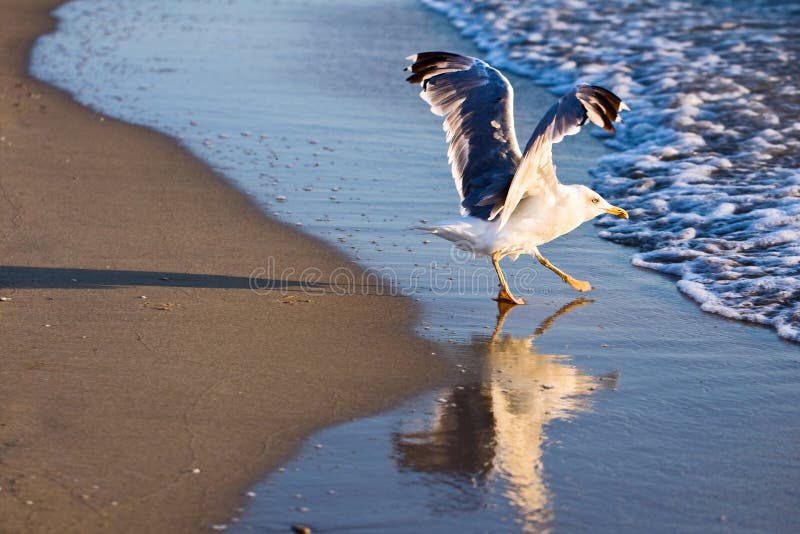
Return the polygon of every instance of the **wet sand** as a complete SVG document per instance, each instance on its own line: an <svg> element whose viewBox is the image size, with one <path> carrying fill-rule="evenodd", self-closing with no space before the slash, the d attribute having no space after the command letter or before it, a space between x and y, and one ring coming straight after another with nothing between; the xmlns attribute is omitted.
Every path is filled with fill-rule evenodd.
<svg viewBox="0 0 800 534"><path fill-rule="evenodd" d="M69 97L26 76L27 53L35 37L54 28L48 12L59 3L55 0L4 0L0 32L0 281L0 355L0 532L201 532L230 518L245 488L289 456L301 437L316 428L389 407L399 399L437 381L444 368L429 356L438 348L409 331L418 311L410 299L370 295L369 289L342 296L325 292L325 276L338 267L357 268L329 246L265 218L247 199L162 135L103 117L72 102ZM276 276L268 291L250 291L249 275L269 262L274 259ZM300 287L298 273L309 267L319 268L322 280L311 296Z"/></svg>

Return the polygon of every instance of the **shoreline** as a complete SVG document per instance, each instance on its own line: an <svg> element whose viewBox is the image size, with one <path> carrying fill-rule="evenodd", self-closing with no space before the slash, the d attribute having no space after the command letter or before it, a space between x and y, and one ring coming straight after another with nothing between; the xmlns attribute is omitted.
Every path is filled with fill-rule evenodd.
<svg viewBox="0 0 800 534"><path fill-rule="evenodd" d="M554 530L642 531L657 525L708 530L758 528L780 531L797 518L789 492L792 483L777 466L794 465L791 428L799 392L790 388L797 351L768 330L706 314L677 291L674 282L630 265L632 249L598 238L598 227L588 224L547 245L545 255L566 272L592 281L595 291L579 295L531 258L505 263L506 272L530 304L515 307L502 322L502 344L492 344L490 334L499 321L497 307L485 289L463 294L459 273L481 273L481 262L454 259L445 240L434 240L408 254L409 260L442 267L434 272L455 278L453 290L422 294L425 334L449 343L451 363L460 371L449 386L418 397L394 411L314 434L298 457L253 489L257 494L240 520L241 528L280 532L283 525L297 521L326 530L368 529L380 523L399 532L419 530L419 525L445 531L472 528L486 520L484 531L498 527L487 512L466 519L458 513L438 513L441 524L421 520L427 509L441 512L431 494L444 495L461 481L465 496L497 495L497 488L474 490L469 467L436 485L423 461L420 481L408 468L397 468L398 452L391 437L408 422L449 429L457 438L450 455L434 446L430 464L457 463L466 445L488 445L473 434L476 420L491 421L486 434L505 437L506 446L494 439L495 458L510 450L527 451L518 460L536 460L535 429L521 433L522 423L500 410L507 398L534 399L543 392L535 380L555 387L546 391L574 399L574 385L596 376L612 387L589 390L589 409L572 420L547 417L540 455ZM418 100L416 87L386 82L400 76L401 58L416 50L449 50L480 55L446 19L405 1L390 8L379 2L350 1L332 7L316 1L299 16L290 8L275 20L267 35L304 35L307 27L334 27L336 31L317 31L314 43L293 56L289 71L272 68L282 82L269 87L276 99L300 80L308 87L328 87L328 95L280 99L283 109L314 109L318 125L357 126L364 139L374 140L369 160L401 169L410 191L430 191L430 201L403 209L400 220L449 218L456 212L440 121ZM566 183L588 183L587 169L610 150L587 130L555 146L559 174ZM515 126L523 140L555 98L531 80L508 75L515 88ZM329 58L329 50L356 50L364 42L376 44L355 56L360 66L359 85L321 85L329 73L343 73L345 65L334 57L320 63L313 58ZM529 369L550 354L574 370L576 381L557 381L545 370ZM531 423L541 402L519 403L507 414ZM314 475L339 464L342 458L358 458L357 466L320 478ZM380 255L364 254L370 264L385 265L393 255L387 250ZM342 171L363 183L370 173L353 165ZM525 486L530 480L521 469L508 478ZM440 398L457 400L453 413L442 409ZM374 510L371 516L341 514L341 510ZM358 102L358 115L348 120L340 109L354 110ZM487 390L491 390L492 411L484 413ZM470 390L476 392L474 405L461 395ZM766 521L760 512L765 508L778 512ZM456 413L469 414L459 426ZM386 116L398 118L387 129ZM291 132L289 120L277 124ZM310 511L292 513L301 504ZM469 379L482 376L481 386Z"/></svg>
<svg viewBox="0 0 800 534"><path fill-rule="evenodd" d="M57 236L68 241L73 255L57 265L32 260L39 243L16 252L34 266L15 278L31 287L28 296L46 301L61 284L84 295L84 301L67 300L63 293L28 315L31 341L13 368L15 380L3 380L24 394L37 377L52 384L37 390L55 399L32 428L57 434L65 413L79 414L83 396L103 405L119 393L136 403L94 407L89 415L107 423L111 408L129 417L156 413L185 432L151 436L157 444L124 455L123 443L92 462L126 465L142 450L171 469L161 490L129 500L139 513L192 514L186 503L205 501L192 492L217 492L219 466L199 464L221 456L239 471L225 476L260 479L256 459L294 439L306 395L319 399L328 378L346 381L346 392L367 405L385 383L358 381L371 373L401 373L392 380L411 380L397 361L376 363L384 355L306 354L307 344L329 345L380 342L371 349L382 352L393 340L351 331L364 302L351 297L334 297L355 308L345 316L325 298L308 297L294 285L278 284L251 307L246 299L223 300L244 292L251 267L283 269L317 264L317 258L289 243L274 245L281 231L264 241L261 212L249 211L257 201L269 214L336 243L348 228L363 238L336 246L355 251L366 266L402 268L427 263L435 275L475 274L492 267L452 257L446 241L409 239L399 226L418 217L452 216L455 207L440 123L402 80L403 57L415 50L442 49L478 54L443 17L432 17L413 0L389 4L356 0L329 5L316 0L310 4L275 2L266 27L256 30L269 38L258 64L271 75L245 108L287 139L271 147L295 168L275 168L276 188L241 187L251 197L229 196L234 209L204 202L205 194L229 199L219 175L202 188L192 186L208 172L193 159L200 174L181 186L161 160L177 152L171 139L121 125L126 145L148 139L148 162L122 160L108 174L146 177L161 172L158 194L141 187L161 209L147 206L148 224L173 243L160 254L142 248L137 235L130 244L111 242L112 265L66 230ZM408 300L378 299L420 310L424 332L447 347L445 358L456 373L392 411L336 425L304 439L305 446L242 500L248 509L184 527L186 531L208 530L209 521L233 531L252 529L281 532L297 521L319 530L373 528L379 523L401 532L436 527L417 510L434 510L445 531L500 524L480 505L474 518L442 513L435 499L462 483L465 496L498 495L495 485L474 492L469 464L432 481L429 469L461 458L467 447L497 459L493 465L509 465L507 451L520 450L516 471L504 470L511 487L529 486L530 461L541 461L543 492L554 530L641 531L658 527L715 532L745 530L790 531L798 516L792 497L796 410L800 397L795 378L797 348L780 343L771 331L705 314L678 292L672 281L630 265L630 249L598 238L596 226L586 225L547 246L547 256L567 272L597 283L586 300L529 258L506 264L507 272L531 303L501 316L486 287L463 291L465 279L455 276L451 291L423 281L416 294L426 305L417 309ZM376 204L375 212L393 211L394 220L362 221L347 206L314 225L318 208L330 205L328 186L343 186L336 198L367 202L393 195L400 176L408 188L398 198L413 199L412 191L431 190L422 204ZM440 446L400 470L393 436L408 423L453 430L453 448L444 455ZM564 181L587 183L586 169L608 150L587 132L558 144L555 158ZM16 477L11 455L45 433L14 441L0 425L0 484L21 499L52 472L27 464L29 479ZM524 138L554 98L531 80L509 76L516 89L517 131ZM75 458L50 479L73 488L71 505L91 506L118 495L73 470L90 462ZM567 420L537 401L505 403L508 399L581 398L579 385L597 379L611 387L595 387ZM44 201L81 199L54 178L57 193L36 191L24 198L42 218L53 216ZM262 132L260 124L234 122L208 136L225 151L235 147L236 131ZM275 415L252 401L279 393L251 389L265 383L294 386ZM135 353L84 355L82 347L116 348L114 336L128 332L136 338ZM9 393L0 410L0 423L23 422L26 407ZM35 176L54 143L41 143L14 141L38 148L21 176ZM334 164L336 172L319 172L344 183L312 182L304 169L313 161ZM185 196L203 213L192 228L169 213L173 203L185 212ZM283 425L257 450L236 446L266 425ZM117 224L137 228L140 221L112 191ZM319 419L349 417L333 395L320 401ZM223 241L218 212L237 212L230 223L246 232ZM25 312L33 299L0 302L0 317L5 325L10 310ZM316 140L335 148L335 154L316 159L308 142L310 124ZM132 375L162 400L126 393ZM60 354L40 358L43 332L60 344ZM20 127L37 126L35 109L42 97L16 100L32 106ZM296 323L335 322L336 332L303 330ZM109 336L97 335L97 309L114 311L104 324ZM180 402L188 387L205 381L192 406ZM69 123L57 143L82 147L75 135ZM291 345L291 358L313 362L310 368L272 355ZM89 113L86 129L106 128L111 122ZM73 172L68 177L103 182L99 173ZM377 236L399 246L361 246ZM108 94L102 75L93 80L100 94ZM137 473L116 471L132 487ZM125 429L118 441L138 439L134 430ZM253 363L229 355L250 350ZM235 410L234 422L218 416L223 409ZM72 520L59 530L86 531ZM192 243L177 242L172 234L195 236ZM211 36L214 18L197 32ZM541 500L528 500L530 510L542 510ZM358 84L345 75L358 65ZM333 469L314 469L327 456ZM52 319L57 306L69 324ZM90 26L110 31L113 20ZM126 370L111 382L108 370ZM121 390L96 387L101 379ZM559 381L548 370L566 370ZM198 81L200 93L215 86ZM54 376L75 386L68 391ZM438 398L453 400L445 410ZM243 238L248 250L235 249ZM286 201L269 203L279 193Z"/></svg>
<svg viewBox="0 0 800 534"><path fill-rule="evenodd" d="M304 294L278 280L279 290L260 295L250 291L248 275L274 258L278 269L315 267L328 274L351 261L331 246L266 217L248 198L165 135L107 118L74 102L66 93L30 78L27 72L28 53L36 38L55 27L49 13L62 2L7 0L2 36L7 54L0 66L0 146L3 210L0 219L0 297L0 314L5 350L0 401L0 509L3 530L14 532L198 531L228 520L246 489L290 456L303 437L325 426L388 408L400 400L440 381L445 366L428 355L439 347L411 331L420 309L412 300L363 295Z"/></svg>

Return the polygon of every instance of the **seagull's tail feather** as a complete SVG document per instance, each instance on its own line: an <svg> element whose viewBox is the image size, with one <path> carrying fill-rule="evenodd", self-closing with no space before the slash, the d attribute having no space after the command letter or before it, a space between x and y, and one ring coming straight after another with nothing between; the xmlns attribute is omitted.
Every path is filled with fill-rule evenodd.
<svg viewBox="0 0 800 534"><path fill-rule="evenodd" d="M457 247L463 250L476 254L485 254L492 253L486 251L484 232L482 226L487 222L476 219L474 223L467 219L444 221L435 224L415 226L414 229L438 236L451 242Z"/></svg>

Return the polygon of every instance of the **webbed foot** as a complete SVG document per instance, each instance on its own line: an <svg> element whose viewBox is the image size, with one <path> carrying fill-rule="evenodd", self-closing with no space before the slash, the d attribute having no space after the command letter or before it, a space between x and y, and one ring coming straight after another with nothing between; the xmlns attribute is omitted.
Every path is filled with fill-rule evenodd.
<svg viewBox="0 0 800 534"><path fill-rule="evenodd" d="M519 305L526 304L526 300L521 298L516 297L504 288L501 288L497 296L494 300L500 303L507 303L515 305Z"/></svg>
<svg viewBox="0 0 800 534"><path fill-rule="evenodd" d="M588 281L580 280L575 279L569 276L566 280L567 283L577 290L583 292L587 291L591 291L593 288Z"/></svg>

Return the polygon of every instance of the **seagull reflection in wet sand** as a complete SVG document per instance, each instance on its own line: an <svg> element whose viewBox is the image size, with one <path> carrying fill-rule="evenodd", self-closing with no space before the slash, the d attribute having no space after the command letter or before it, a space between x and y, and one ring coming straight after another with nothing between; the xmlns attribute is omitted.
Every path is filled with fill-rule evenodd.
<svg viewBox="0 0 800 534"><path fill-rule="evenodd" d="M616 387L616 376L593 377L582 374L576 367L568 364L569 356L537 353L533 341L550 328L558 317L594 301L580 298L564 306L549 317L528 337L518 338L500 332L511 307L500 304L496 328L488 341L484 338L475 343L484 361L480 383L458 385L438 401L431 421L423 423L427 428L408 429L393 436L396 458L402 468L448 477L443 482L464 488L465 500L452 506L491 506L484 495L493 493L502 494L509 504L520 512L517 518L525 532L546 530L553 518L549 493L543 478L542 449L545 440L544 427L553 419L568 419L588 409L588 395L598 387ZM484 487L490 491L474 491L476 487Z"/></svg>

